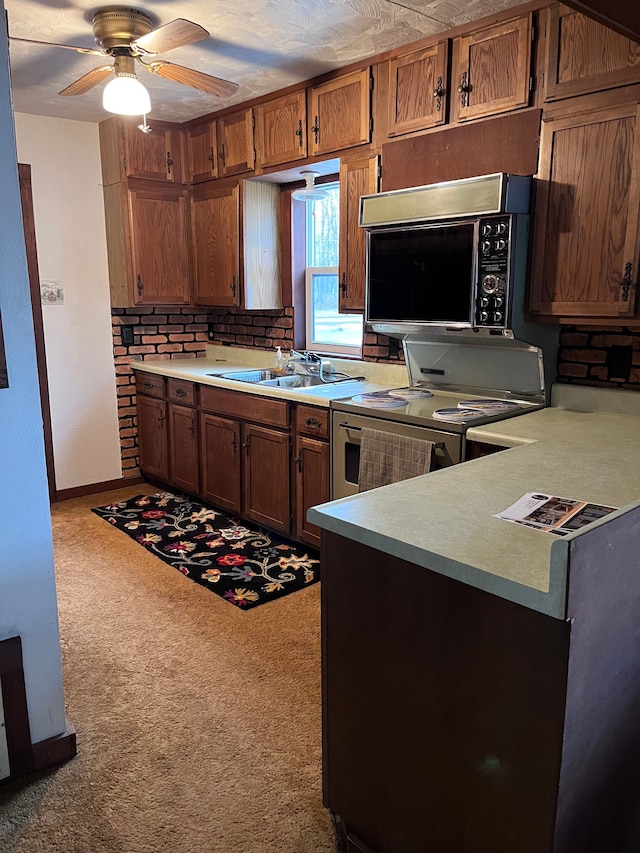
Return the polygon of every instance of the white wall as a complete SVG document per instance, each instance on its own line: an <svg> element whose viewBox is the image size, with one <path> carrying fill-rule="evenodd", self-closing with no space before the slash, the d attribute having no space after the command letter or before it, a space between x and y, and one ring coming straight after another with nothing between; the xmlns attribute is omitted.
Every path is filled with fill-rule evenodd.
<svg viewBox="0 0 640 853"><path fill-rule="evenodd" d="M28 279L22 222L8 68L6 21L0 0L0 198L0 311L4 333L9 387L0 391L0 625L0 640L19 635L22 639L26 690L32 742L64 733L65 722L49 505L43 442L43 434Z"/></svg>
<svg viewBox="0 0 640 853"><path fill-rule="evenodd" d="M35 223L40 281L60 282L64 290L64 304L43 306L43 316L51 408L56 484L58 490L115 479L121 476L116 393L112 346L106 245L97 124L21 114L15 114L18 162L31 164Z"/></svg>

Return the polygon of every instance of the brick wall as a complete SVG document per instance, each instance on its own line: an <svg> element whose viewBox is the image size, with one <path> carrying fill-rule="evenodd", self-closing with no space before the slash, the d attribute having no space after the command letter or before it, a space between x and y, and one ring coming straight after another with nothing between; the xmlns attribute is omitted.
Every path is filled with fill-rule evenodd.
<svg viewBox="0 0 640 853"><path fill-rule="evenodd" d="M294 320L293 315L294 309L290 307L280 309L268 310L261 312L250 312L239 309L210 309L208 319L212 329L211 342L220 342L236 346L272 349L279 346L287 350L293 347L294 334L293 329Z"/></svg>
<svg viewBox="0 0 640 853"><path fill-rule="evenodd" d="M624 328L608 327L597 328L577 325L563 327L561 331L558 365L558 380L577 384L624 388L640 391L640 330Z"/></svg>
<svg viewBox="0 0 640 853"><path fill-rule="evenodd" d="M136 361L203 356L209 339L207 332L209 319L206 313L189 308L138 307L133 309L112 309L112 330L117 392L120 441L123 477L139 477L136 400L134 374L129 362ZM131 343L127 342L127 334L131 334Z"/></svg>

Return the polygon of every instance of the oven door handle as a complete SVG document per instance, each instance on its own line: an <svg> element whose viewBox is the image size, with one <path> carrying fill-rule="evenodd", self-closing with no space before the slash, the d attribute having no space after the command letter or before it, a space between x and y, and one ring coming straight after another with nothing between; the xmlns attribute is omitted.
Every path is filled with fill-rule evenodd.
<svg viewBox="0 0 640 853"><path fill-rule="evenodd" d="M363 429L358 426L353 426L346 422L342 422L338 424L339 428L345 429L347 431L360 431ZM438 442L433 442L434 449L445 448L445 442L443 441Z"/></svg>

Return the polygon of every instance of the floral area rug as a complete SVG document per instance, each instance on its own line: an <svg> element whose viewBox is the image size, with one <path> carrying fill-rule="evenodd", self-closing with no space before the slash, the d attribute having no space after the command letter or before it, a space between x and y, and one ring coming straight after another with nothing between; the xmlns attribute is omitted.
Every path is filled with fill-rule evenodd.
<svg viewBox="0 0 640 853"><path fill-rule="evenodd" d="M320 563L317 553L264 530L245 526L243 522L218 510L207 507L189 498L169 493L158 493L150 496L142 495L91 510L190 579L206 587L237 607L246 610L298 590L319 580Z"/></svg>

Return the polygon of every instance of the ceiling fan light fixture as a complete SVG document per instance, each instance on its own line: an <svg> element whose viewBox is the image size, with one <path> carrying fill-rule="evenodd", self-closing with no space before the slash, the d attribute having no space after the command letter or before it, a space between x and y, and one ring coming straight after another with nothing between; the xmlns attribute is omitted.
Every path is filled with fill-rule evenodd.
<svg viewBox="0 0 640 853"><path fill-rule="evenodd" d="M298 201L311 202L324 199L328 196L327 190L315 186L315 178L319 176L318 172L306 170L300 173L305 181L305 187L292 192L292 199Z"/></svg>
<svg viewBox="0 0 640 853"><path fill-rule="evenodd" d="M132 116L139 115L144 115L150 112L151 108L150 96L147 90L134 73L116 73L116 75L106 86L103 93L103 108L107 111L115 114Z"/></svg>

